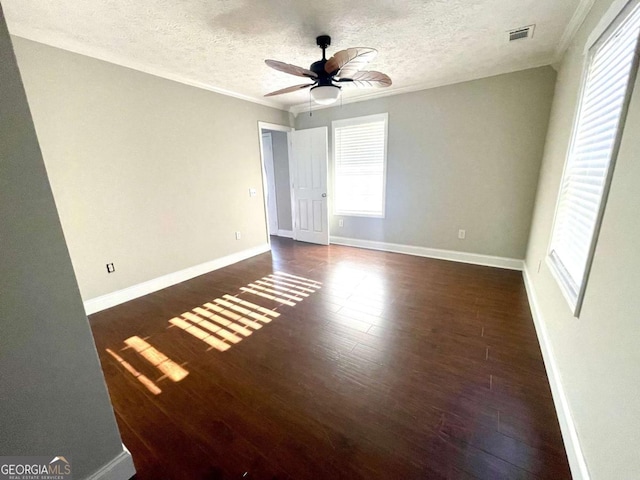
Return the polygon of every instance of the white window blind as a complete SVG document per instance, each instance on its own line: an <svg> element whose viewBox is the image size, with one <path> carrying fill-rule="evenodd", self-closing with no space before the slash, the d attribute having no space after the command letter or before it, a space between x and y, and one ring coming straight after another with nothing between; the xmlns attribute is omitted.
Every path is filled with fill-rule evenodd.
<svg viewBox="0 0 640 480"><path fill-rule="evenodd" d="M627 106L637 69L638 41L640 29L640 4L636 0L631 7L625 10L605 32L589 52L589 59L577 119L561 185L550 249L550 262L553 271L574 310L574 314L578 315L603 210L613 165L619 144Z"/></svg>
<svg viewBox="0 0 640 480"><path fill-rule="evenodd" d="M334 195L334 213L338 215L350 215L380 217L384 217L385 211L385 182L386 168L387 114L382 114L337 121L333 121Z"/></svg>

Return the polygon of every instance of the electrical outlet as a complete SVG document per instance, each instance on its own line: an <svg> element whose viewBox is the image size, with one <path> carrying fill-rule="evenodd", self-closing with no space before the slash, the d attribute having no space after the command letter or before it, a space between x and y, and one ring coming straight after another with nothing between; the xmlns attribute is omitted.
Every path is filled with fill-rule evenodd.
<svg viewBox="0 0 640 480"><path fill-rule="evenodd" d="M106 264L107 272L110 273L111 273L115 272L115 268L113 263L108 263Z"/></svg>
<svg viewBox="0 0 640 480"><path fill-rule="evenodd" d="M255 197L257 194L257 192L255 188L251 188L250 187L249 192L250 197Z"/></svg>
<svg viewBox="0 0 640 480"><path fill-rule="evenodd" d="M344 225L344 219L340 218L338 221L338 223L339 227L343 227Z"/></svg>
<svg viewBox="0 0 640 480"><path fill-rule="evenodd" d="M237 231L236 233L235 231L235 236L236 240L240 240L241 238L241 232Z"/></svg>
<svg viewBox="0 0 640 480"><path fill-rule="evenodd" d="M458 234L458 238L461 239L465 239L466 235L466 230L462 229L459 229Z"/></svg>

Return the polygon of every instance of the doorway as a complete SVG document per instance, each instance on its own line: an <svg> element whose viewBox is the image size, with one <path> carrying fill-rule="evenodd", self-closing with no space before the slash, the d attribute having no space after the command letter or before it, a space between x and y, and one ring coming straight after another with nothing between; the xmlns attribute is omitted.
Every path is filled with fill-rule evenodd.
<svg viewBox="0 0 640 480"><path fill-rule="evenodd" d="M259 122L260 144L262 163L267 225L269 236L277 236L289 238L293 238L293 222L290 175L289 169L290 153L289 132L293 131L292 127Z"/></svg>
<svg viewBox="0 0 640 480"><path fill-rule="evenodd" d="M259 132L265 201L265 215L269 236L275 235L305 242L329 245L329 236L327 183L328 171L328 132L326 126L296 131L290 127L259 122Z"/></svg>

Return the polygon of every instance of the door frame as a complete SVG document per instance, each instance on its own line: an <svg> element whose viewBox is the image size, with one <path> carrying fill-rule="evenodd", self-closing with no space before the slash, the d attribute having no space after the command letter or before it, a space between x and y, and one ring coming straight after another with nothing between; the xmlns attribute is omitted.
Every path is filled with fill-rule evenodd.
<svg viewBox="0 0 640 480"><path fill-rule="evenodd" d="M268 244L270 245L269 222L267 199L268 186L267 181L262 140L262 135L264 130L278 131L287 133L287 153L289 165L291 169L291 146L290 132L295 130L293 127L260 121L258 121L258 136L260 152L261 171L263 186L263 197L266 235ZM294 208L293 192L291 192L291 170L289 172L289 181L288 181L290 192L292 212L292 226L294 219Z"/></svg>
<svg viewBox="0 0 640 480"><path fill-rule="evenodd" d="M263 147L263 155L266 179L265 191L267 200L268 228L270 235L278 235L279 230L277 197L276 199L275 170L273 151L273 131L263 131L261 135L261 139Z"/></svg>

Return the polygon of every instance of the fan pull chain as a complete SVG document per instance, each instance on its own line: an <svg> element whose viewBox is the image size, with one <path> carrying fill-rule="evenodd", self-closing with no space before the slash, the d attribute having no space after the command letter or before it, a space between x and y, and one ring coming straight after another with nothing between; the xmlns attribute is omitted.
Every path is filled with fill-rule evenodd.
<svg viewBox="0 0 640 480"><path fill-rule="evenodd" d="M312 117L312 99L311 92L309 92L309 116Z"/></svg>

